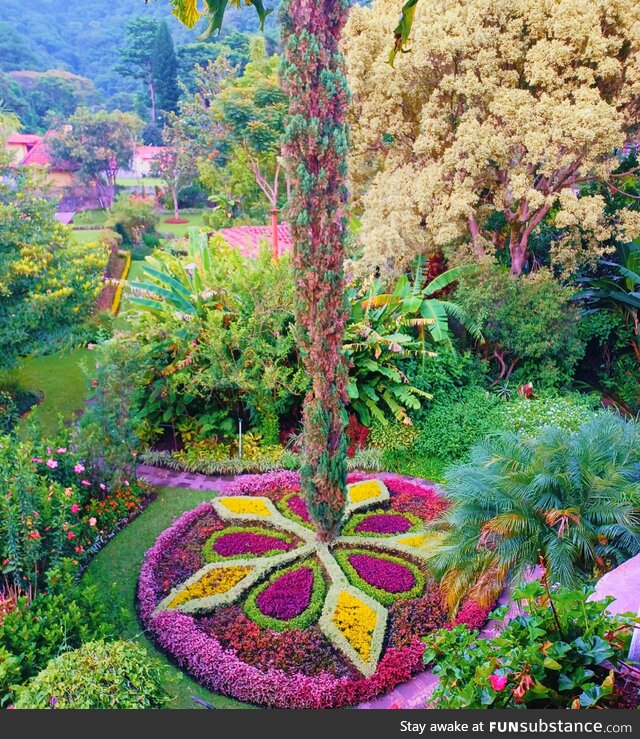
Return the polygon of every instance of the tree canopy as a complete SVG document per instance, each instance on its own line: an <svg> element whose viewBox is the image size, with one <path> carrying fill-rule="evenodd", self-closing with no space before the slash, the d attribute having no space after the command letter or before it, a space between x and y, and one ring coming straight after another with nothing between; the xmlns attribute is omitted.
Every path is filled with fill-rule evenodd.
<svg viewBox="0 0 640 739"><path fill-rule="evenodd" d="M371 8L353 8L345 34L349 81L353 96L351 171L357 202L363 210L364 269L402 270L416 254L425 254L451 244L468 243L478 257L506 248L513 273L519 274L527 263L531 236L545 219L561 231L552 245L552 263L573 270L583 259L596 260L617 230L637 227L624 213L607 219L601 195L580 195L580 187L593 180L615 183L619 161L615 154L638 130L640 103L640 7L632 0L599 0L586 4L580 0L545 3L522 0L436 0L416 5L410 53L396 57L395 67L388 65L389 35L397 22L398 7L393 0L376 0Z"/></svg>

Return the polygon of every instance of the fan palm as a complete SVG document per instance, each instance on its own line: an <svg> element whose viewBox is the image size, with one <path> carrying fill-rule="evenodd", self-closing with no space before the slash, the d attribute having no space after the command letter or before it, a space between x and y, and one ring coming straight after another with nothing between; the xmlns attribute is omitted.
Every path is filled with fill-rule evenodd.
<svg viewBox="0 0 640 739"><path fill-rule="evenodd" d="M453 467L447 473L447 490L453 503L440 522L449 534L431 562L443 581L451 607L455 607L463 595L469 591L481 601L490 602L504 585L510 572L517 581L542 558L552 581L572 587L623 562L640 551L640 426L611 413L602 413L570 435L557 428L547 429L535 438L506 433L488 438L473 448L470 461Z"/></svg>

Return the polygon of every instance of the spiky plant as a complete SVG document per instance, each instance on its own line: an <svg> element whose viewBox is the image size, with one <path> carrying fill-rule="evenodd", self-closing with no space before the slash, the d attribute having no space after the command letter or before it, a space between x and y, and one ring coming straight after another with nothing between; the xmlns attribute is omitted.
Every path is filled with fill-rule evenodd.
<svg viewBox="0 0 640 739"><path fill-rule="evenodd" d="M622 419L613 413L602 413L571 434L561 429L551 428L534 437L505 433L486 439L472 449L470 461L450 468L446 474L448 495L453 503L440 522L449 533L432 561L453 609L467 591L486 604L501 590L510 574L518 581L543 558L551 582L574 586L620 564L640 551L640 424Z"/></svg>

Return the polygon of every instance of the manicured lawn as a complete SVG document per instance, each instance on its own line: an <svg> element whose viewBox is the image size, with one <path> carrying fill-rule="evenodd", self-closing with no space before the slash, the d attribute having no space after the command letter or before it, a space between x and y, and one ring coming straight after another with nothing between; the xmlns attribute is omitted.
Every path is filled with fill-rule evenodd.
<svg viewBox="0 0 640 739"><path fill-rule="evenodd" d="M27 418L36 420L41 426L45 435L55 433L58 427L58 416L62 415L65 422L70 422L83 407L88 393L88 383L80 365L81 361L88 367L94 366L96 356L85 347L66 353L24 359L18 368L0 375L0 385L4 382L19 384L23 388L44 392L44 401L32 409Z"/></svg>
<svg viewBox="0 0 640 739"><path fill-rule="evenodd" d="M117 178L116 184L121 187L141 189L144 188L166 187L166 186L162 179L155 177L145 177L141 178Z"/></svg>
<svg viewBox="0 0 640 739"><path fill-rule="evenodd" d="M167 213L163 214L156 230L161 234L170 234L176 238L186 236L190 227L206 228L202 218L203 214L200 212L195 213L194 212L180 212L180 217L189 221L185 224L173 224L165 222L166 218L172 217L172 213Z"/></svg>
<svg viewBox="0 0 640 739"><path fill-rule="evenodd" d="M151 655L158 657L167 665L166 689L174 697L169 708L197 708L191 696L195 696L219 708L243 708L251 706L211 693L197 684L169 662L144 635L137 618L135 603L137 579L144 554L153 544L159 534L169 526L177 516L214 496L214 492L169 488L159 488L157 499L137 518L114 538L92 561L85 576L95 584L105 596L113 600L123 616L123 628L120 636L125 639L134 639L146 647Z"/></svg>
<svg viewBox="0 0 640 739"><path fill-rule="evenodd" d="M105 223L107 216L107 211L104 209L98 209L94 210L89 210L78 212L74 217L73 223L76 225L83 225L85 226L90 225L101 226Z"/></svg>
<svg viewBox="0 0 640 739"><path fill-rule="evenodd" d="M75 229L73 231L73 237L78 243L85 244L93 243L99 241L102 233L102 229L98 228L94 229L89 229L85 230Z"/></svg>

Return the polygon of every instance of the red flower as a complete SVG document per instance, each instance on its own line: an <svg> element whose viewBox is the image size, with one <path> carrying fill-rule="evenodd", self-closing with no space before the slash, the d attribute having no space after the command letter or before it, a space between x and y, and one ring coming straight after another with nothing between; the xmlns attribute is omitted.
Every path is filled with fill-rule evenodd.
<svg viewBox="0 0 640 739"><path fill-rule="evenodd" d="M489 676L489 681L492 688L498 692L504 690L507 684L508 680L508 676L499 675L494 673Z"/></svg>

